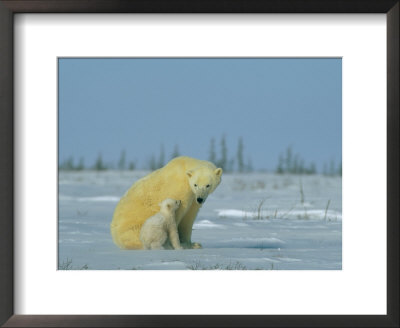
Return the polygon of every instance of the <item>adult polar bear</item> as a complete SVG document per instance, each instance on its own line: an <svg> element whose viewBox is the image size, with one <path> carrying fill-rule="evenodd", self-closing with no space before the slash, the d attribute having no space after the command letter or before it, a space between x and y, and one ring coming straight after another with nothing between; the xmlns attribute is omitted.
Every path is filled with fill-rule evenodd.
<svg viewBox="0 0 400 328"><path fill-rule="evenodd" d="M182 156L172 160L166 165L142 178L135 183L131 187L121 199L116 207L111 225L111 233L114 243L122 249L142 249L142 244L139 238L141 227L145 221L159 211L159 203L168 198L181 200L181 205L176 214L176 220L181 244L185 248L200 248L199 244L191 242L192 227L198 212L208 195L214 191L221 181L222 169L217 167L210 162Z"/></svg>

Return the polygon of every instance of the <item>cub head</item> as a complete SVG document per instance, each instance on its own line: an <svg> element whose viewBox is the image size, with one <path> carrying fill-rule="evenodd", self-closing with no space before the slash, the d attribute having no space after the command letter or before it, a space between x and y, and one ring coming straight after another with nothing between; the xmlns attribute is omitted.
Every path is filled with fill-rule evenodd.
<svg viewBox="0 0 400 328"><path fill-rule="evenodd" d="M196 201L200 205L204 203L209 194L213 192L219 184L221 180L221 176L223 171L221 168L214 169L206 167L200 167L195 169L189 170L185 173L188 177L190 187L195 196Z"/></svg>
<svg viewBox="0 0 400 328"><path fill-rule="evenodd" d="M175 213L176 211L179 207L181 203L181 201L168 198L164 200L159 204L161 211L171 213Z"/></svg>

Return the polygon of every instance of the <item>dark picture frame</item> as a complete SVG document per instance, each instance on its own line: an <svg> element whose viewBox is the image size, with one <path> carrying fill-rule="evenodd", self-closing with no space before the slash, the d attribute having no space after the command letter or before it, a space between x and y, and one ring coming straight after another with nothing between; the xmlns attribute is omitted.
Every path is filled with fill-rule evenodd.
<svg viewBox="0 0 400 328"><path fill-rule="evenodd" d="M398 0L227 0L90 0L86 1L72 0L29 0L25 1L13 0L0 0L0 186L0 324L6 327L112 327L170 326L181 327L214 326L283 327L399 327L399 171L399 11L400 5ZM268 315L236 316L212 315L181 316L102 315L14 315L14 308L13 229L14 211L14 128L13 91L13 38L14 16L18 13L385 13L387 18L387 315Z"/></svg>

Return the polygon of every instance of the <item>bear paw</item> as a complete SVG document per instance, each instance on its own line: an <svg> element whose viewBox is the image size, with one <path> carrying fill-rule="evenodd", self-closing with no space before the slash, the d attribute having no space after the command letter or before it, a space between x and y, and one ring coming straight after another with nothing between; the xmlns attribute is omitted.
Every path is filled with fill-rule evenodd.
<svg viewBox="0 0 400 328"><path fill-rule="evenodd" d="M199 243L195 242L191 244L191 248L194 249L201 249L202 247L203 246Z"/></svg>
<svg viewBox="0 0 400 328"><path fill-rule="evenodd" d="M185 243L181 243L181 246L185 249L201 249L202 247L203 246L199 243L183 242Z"/></svg>

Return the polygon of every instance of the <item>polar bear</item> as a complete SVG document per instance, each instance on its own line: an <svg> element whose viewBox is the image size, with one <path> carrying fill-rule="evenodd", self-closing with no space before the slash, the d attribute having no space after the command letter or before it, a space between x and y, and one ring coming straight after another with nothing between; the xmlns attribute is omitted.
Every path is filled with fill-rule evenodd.
<svg viewBox="0 0 400 328"><path fill-rule="evenodd" d="M163 167L149 174L135 182L120 200L115 209L110 228L114 243L122 249L144 249L139 237L141 228L145 221L159 211L158 204L167 198L177 199L181 200L181 204L175 215L181 245L185 248L201 248L200 244L191 242L192 227L199 210L207 198L217 187L220 183L223 170L208 161L182 156L173 159Z"/></svg>
<svg viewBox="0 0 400 328"><path fill-rule="evenodd" d="M144 249L164 249L163 245L164 245L168 238L174 249L182 249L179 238L175 217L175 211L179 208L181 201L168 198L159 204L160 208L160 211L145 221L140 232L140 240L142 243Z"/></svg>

